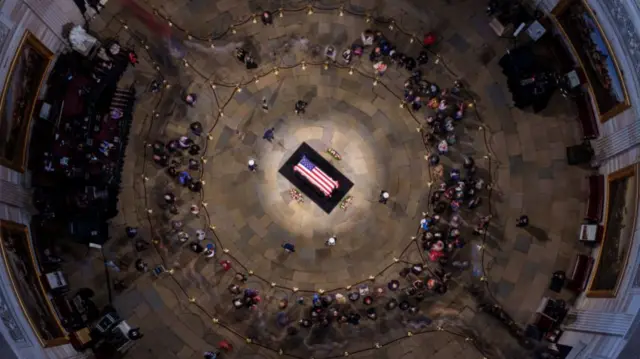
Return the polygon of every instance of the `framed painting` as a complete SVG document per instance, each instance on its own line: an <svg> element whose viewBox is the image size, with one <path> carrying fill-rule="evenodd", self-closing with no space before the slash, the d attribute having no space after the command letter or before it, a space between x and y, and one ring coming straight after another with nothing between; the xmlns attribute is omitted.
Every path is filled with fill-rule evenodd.
<svg viewBox="0 0 640 359"><path fill-rule="evenodd" d="M9 68L0 100L0 164L20 172L24 172L26 168L26 155L30 125L39 93L50 64L54 57L53 53L40 42L35 35L27 31L23 36Z"/></svg>
<svg viewBox="0 0 640 359"><path fill-rule="evenodd" d="M40 275L33 254L33 250L29 236L29 231L26 226L8 221L0 220L0 247L8 275L23 312L27 318L34 332L38 337L43 347L50 347L65 344L69 342L65 332L46 293L43 285L40 279Z"/></svg>
<svg viewBox="0 0 640 359"><path fill-rule="evenodd" d="M626 268L629 253L633 243L636 221L638 201L638 189L637 166L632 165L609 175L607 179L607 199L605 211L605 227L602 241L590 283L587 292L587 297L615 297L617 293Z"/></svg>
<svg viewBox="0 0 640 359"><path fill-rule="evenodd" d="M618 114L631 107L628 92L615 55L594 13L588 5L585 0L562 0L552 13L554 19L560 31L567 40L574 55L583 71L588 84L588 89L595 103L600 121L605 122Z"/></svg>

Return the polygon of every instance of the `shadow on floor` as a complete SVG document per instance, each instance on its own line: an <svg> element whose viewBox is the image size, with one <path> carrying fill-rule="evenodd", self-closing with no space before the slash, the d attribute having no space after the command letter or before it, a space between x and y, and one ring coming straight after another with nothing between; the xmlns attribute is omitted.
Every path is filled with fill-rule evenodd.
<svg viewBox="0 0 640 359"><path fill-rule="evenodd" d="M541 228L529 225L530 226L528 226L524 228L529 234L535 238L540 241L545 242L549 240L549 237L545 230Z"/></svg>

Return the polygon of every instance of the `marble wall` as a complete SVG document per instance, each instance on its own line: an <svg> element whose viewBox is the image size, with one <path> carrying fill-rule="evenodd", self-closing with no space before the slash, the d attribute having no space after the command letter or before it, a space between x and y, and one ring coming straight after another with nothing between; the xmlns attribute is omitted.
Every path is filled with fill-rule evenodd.
<svg viewBox="0 0 640 359"><path fill-rule="evenodd" d="M640 1L624 0L586 0L594 12L617 58L629 95L632 107L604 123L599 124L601 138L593 142L600 160L600 173L607 175L627 166L640 162L640 83ZM620 335L620 328L611 323L611 328L603 328L605 332L610 331L612 335L567 331L563 335L560 342L575 347L568 359L615 359L640 358L640 210L639 212L634 235L635 239L628 260L628 265L616 298L603 299L580 296L575 305L578 310L589 312L589 316L601 317L605 324L607 317L624 313L636 316L631 325L625 324L628 328L624 335ZM529 0L533 5L548 14L561 0ZM598 247L591 253L595 258L598 254Z"/></svg>
<svg viewBox="0 0 640 359"><path fill-rule="evenodd" d="M640 114L640 8L637 2L621 0L586 0L595 14L618 60L629 95L632 106L631 108L600 125L601 138L593 144L600 147L601 165L599 171L605 175L638 162L640 158L640 128L638 119ZM631 347L623 351L627 343L633 343L633 338L638 335L638 313L640 309L640 288L635 284L637 269L640 264L640 228L636 226L633 245L629 256L627 269L621 283L617 297L608 299L588 298L583 294L575 304L578 309L602 314L603 318L612 313L627 313L637 316L625 335L608 335L577 332L566 332L561 341L576 348L575 358L603 359L626 358L629 353L635 351ZM548 5L558 2L554 0L543 0ZM597 248L593 253L594 258L599 253ZM610 332L614 333L617 329L612 327ZM640 215L635 222L640 222Z"/></svg>
<svg viewBox="0 0 640 359"><path fill-rule="evenodd" d="M42 43L56 54L67 46L62 35L62 27L68 23L83 24L84 18L72 0L1 0L0 5L0 81L4 83L10 64L24 32L28 30L37 36ZM17 358L49 359L66 359L82 357L69 344L53 348L42 348L21 309L12 288L0 255L0 334L4 339L2 343L8 343L9 349L3 346L3 350L11 350ZM23 174L4 167L0 166L0 218L28 225L31 220L31 196L29 174Z"/></svg>

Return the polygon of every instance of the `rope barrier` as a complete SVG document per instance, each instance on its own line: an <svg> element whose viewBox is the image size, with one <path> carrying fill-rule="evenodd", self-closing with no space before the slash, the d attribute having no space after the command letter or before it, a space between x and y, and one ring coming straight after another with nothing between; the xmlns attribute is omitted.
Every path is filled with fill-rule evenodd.
<svg viewBox="0 0 640 359"><path fill-rule="evenodd" d="M353 66L330 64L326 62L301 61L293 65L276 67L255 77L251 80L233 84L210 80L211 76L207 76L190 64L187 60L183 60L183 65L209 83L218 112L217 116L207 134L208 140L212 139L211 133L224 115L224 110L233 99L234 95L244 87L255 81L270 75L277 75L282 70L311 67L321 67L326 70L329 66L339 70L349 70L349 74L355 73L360 76L374 81L374 85L379 85L397 99L403 99L395 93L379 78L365 73ZM296 13L307 10L308 13L338 11L340 16L347 14L364 18L367 23L387 25L391 31L395 30L410 37L410 43L418 38L402 28L400 24L391 18L374 18L368 13L362 14L342 6L335 8L323 8L310 5L301 8L291 9L279 9L277 14ZM237 259L224 245L211 221L210 214L204 201L204 187L200 194L200 200L203 205L205 222L223 253L235 262L251 276L258 279L274 288L303 293L316 293L320 290L302 289L278 285L255 273L248 267ZM249 343L277 353L295 358L301 358L255 342L232 329L197 303L195 298L190 297L186 289L173 275L175 269L169 269L170 277L192 304L208 317L212 322ZM256 15L250 16L241 21L230 26L220 34L206 37L194 35L162 15L154 8L154 14L168 22L170 27L182 32L191 40L211 42L222 38L228 34L237 32L237 28L250 22L256 22ZM167 260L160 250L161 241L154 228L146 183L148 179L145 175L148 151L144 151L142 171L146 217L149 228L154 237L153 246L163 265L168 267ZM368 348L345 354L347 356L378 349L409 337L442 331L462 338L473 343L475 349L484 355L482 350L473 339L465 335L439 326L437 330L426 330L414 332L408 332L406 336L397 338L384 343L376 343L373 348ZM493 156L488 133L490 129L484 122L478 110L476 100L464 87L462 91L465 98L470 100L468 108L472 108L476 119L482 124L479 129L483 132L483 139L487 152L488 167L491 175ZM382 275L388 270L398 264L405 265L409 262L400 259L409 249L411 245L416 245L423 264L427 262L415 235L397 258L377 274L345 287L347 289L368 282ZM145 41L133 33L129 32L133 39L139 42L167 88L171 87L162 74L160 66L154 60ZM482 238L481 253L481 261L483 270L481 281L485 283L486 291L496 303L498 302L490 290L486 269L484 249L487 237L486 231ZM146 143L155 119L159 117L157 109L162 102L164 90L161 94L152 113L149 129L145 137L145 146L150 147L151 143ZM234 88L233 93L221 104L220 98L216 90L217 86L225 88ZM429 50L437 58L436 62L441 64L448 74L455 79L459 79L456 73L447 66L441 56ZM401 106L419 126L416 131L422 133L421 123L402 101ZM494 186L490 185L488 189L489 213L492 213L491 198ZM432 150L427 143L422 141L428 156ZM341 287L321 292L328 293L345 289ZM128 30L127 22L120 20L123 29ZM429 171L430 185L433 181L433 173ZM205 141L204 153L207 153L208 141ZM203 165L200 170L200 180L204 172ZM327 359L343 357L339 355L324 358ZM427 195L431 196L431 184ZM207 162L204 155L201 162ZM240 273L234 268L235 273Z"/></svg>

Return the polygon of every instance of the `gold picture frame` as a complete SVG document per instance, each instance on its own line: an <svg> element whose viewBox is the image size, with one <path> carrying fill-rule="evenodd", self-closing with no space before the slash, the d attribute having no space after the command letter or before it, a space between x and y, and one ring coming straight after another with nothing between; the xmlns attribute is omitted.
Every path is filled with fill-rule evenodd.
<svg viewBox="0 0 640 359"><path fill-rule="evenodd" d="M587 88L596 108L599 121L603 123L631 107L630 99L624 78L621 71L615 54L594 12L585 0L561 0L552 12L551 18L569 45L570 50L578 62L587 81ZM601 70L597 70L587 54L585 49L589 47L579 43L578 37L566 21L570 11L574 10L576 6L581 6L584 10L585 22L595 25L590 39L595 39L590 43L595 44L600 41L606 46L606 53L591 51L591 57L599 57L604 60L599 63ZM615 99L610 98L606 99L602 93L607 91L606 86L601 85L597 73L607 72L613 88L617 81L623 99L613 104L602 104ZM611 74L606 64L615 70ZM597 44L591 47L597 50ZM578 48L582 49L585 51L578 51Z"/></svg>
<svg viewBox="0 0 640 359"><path fill-rule="evenodd" d="M11 284L22 310L32 329L43 347L53 347L69 343L69 339L46 293L33 253L33 248L30 238L28 226L9 221L0 220L0 249Z"/></svg>
<svg viewBox="0 0 640 359"><path fill-rule="evenodd" d="M28 141L31 123L39 94L49 67L55 55L33 34L27 30L24 34L17 49L6 76L0 100L0 164L19 172L24 173L26 169Z"/></svg>
<svg viewBox="0 0 640 359"><path fill-rule="evenodd" d="M607 176L607 200L605 208L605 221L603 235L599 252L589 284L586 297L605 298L611 298L616 296L625 273L630 251L633 245L634 236L636 224L637 208L640 190L637 165L631 165ZM621 202L622 206L611 206Z"/></svg>

